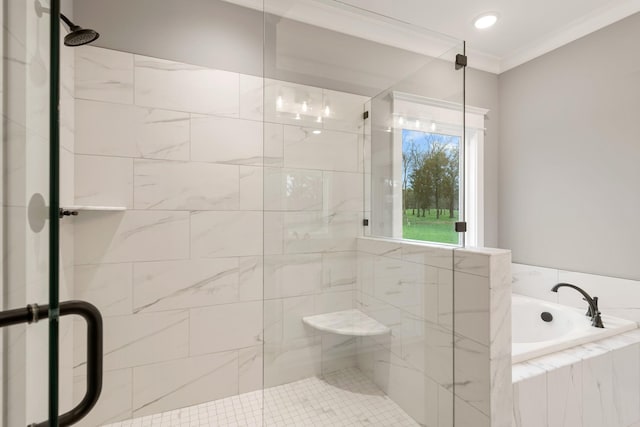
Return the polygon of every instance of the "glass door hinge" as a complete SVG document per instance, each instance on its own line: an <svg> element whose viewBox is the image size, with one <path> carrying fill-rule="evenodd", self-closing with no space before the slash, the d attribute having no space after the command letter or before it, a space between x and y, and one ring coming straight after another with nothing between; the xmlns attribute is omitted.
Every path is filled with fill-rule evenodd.
<svg viewBox="0 0 640 427"><path fill-rule="evenodd" d="M369 220L367 219L363 219L363 226L369 226Z"/></svg>
<svg viewBox="0 0 640 427"><path fill-rule="evenodd" d="M455 231L459 233L462 233L467 232L467 223L465 222L456 222L455 225Z"/></svg>
<svg viewBox="0 0 640 427"><path fill-rule="evenodd" d="M365 111L363 114L363 119L365 120L369 118L369 111Z"/></svg>
<svg viewBox="0 0 640 427"><path fill-rule="evenodd" d="M462 54L457 54L456 56L455 65L455 69L458 70L462 68L467 66L467 56Z"/></svg>

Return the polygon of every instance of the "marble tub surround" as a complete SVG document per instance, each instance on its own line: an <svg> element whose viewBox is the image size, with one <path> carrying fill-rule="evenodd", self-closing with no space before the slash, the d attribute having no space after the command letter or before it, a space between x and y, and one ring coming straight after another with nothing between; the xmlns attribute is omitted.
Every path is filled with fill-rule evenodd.
<svg viewBox="0 0 640 427"><path fill-rule="evenodd" d="M512 417L513 426L521 427L558 426L585 427L636 427L640 422L640 331L636 330L599 341L513 365L513 393L514 397Z"/></svg>
<svg viewBox="0 0 640 427"><path fill-rule="evenodd" d="M356 237L362 233L362 114L365 97L87 46L75 49L75 205L122 205L127 211L85 214L73 219L75 231L75 297L97 304L105 318L105 378L102 399L81 425L99 425L214 400L355 366L356 339L323 334L301 323L304 316L353 308L357 269ZM74 397L83 395L84 371L84 327L78 322L74 340ZM314 119L292 120L287 108L300 108L286 103L308 97L308 110ZM283 109L278 109L278 96L283 96Z"/></svg>
<svg viewBox="0 0 640 427"><path fill-rule="evenodd" d="M508 426L512 422L505 402L510 402L511 391L510 328L510 251L482 249L465 249L372 238L358 238L358 283L356 302L358 309L390 328L391 332L388 336L358 338L358 367L373 379L391 398L420 423L429 426L452 426L454 402L456 422L462 425L487 426ZM456 333L452 332L455 319Z"/></svg>
<svg viewBox="0 0 640 427"><path fill-rule="evenodd" d="M554 293L549 290L558 282L565 282L577 285L593 296L599 297L598 305L603 314L630 320L640 323L640 281L549 268L513 263L512 267L513 275L513 292L532 297L578 308L585 308L586 304L579 293L568 289L560 289L558 293Z"/></svg>

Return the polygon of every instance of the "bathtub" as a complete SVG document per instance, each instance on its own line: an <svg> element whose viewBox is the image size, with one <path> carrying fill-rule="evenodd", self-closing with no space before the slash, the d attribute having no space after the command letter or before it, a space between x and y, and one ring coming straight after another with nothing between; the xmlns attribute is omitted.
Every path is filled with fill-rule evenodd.
<svg viewBox="0 0 640 427"><path fill-rule="evenodd" d="M632 330L638 327L637 323L603 314L602 318L605 328L596 328L591 325L591 319L585 315L587 307L586 301L584 309L577 309L548 302L524 296L512 294L512 363L518 363L537 357L556 352L575 346ZM553 320L549 322L542 321L541 315L544 311L553 315Z"/></svg>

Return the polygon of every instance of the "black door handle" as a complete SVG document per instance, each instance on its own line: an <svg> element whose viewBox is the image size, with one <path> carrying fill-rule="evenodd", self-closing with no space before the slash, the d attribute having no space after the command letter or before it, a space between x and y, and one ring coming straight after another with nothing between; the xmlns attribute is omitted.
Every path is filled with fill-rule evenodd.
<svg viewBox="0 0 640 427"><path fill-rule="evenodd" d="M59 416L59 427L69 426L78 422L88 414L98 401L102 388L103 364L103 326L102 317L98 309L93 305L87 302L74 300L60 303L60 316L71 315L78 315L84 318L87 323L87 378L85 395L79 404L69 411ZM29 305L28 307L0 312L0 327L25 323L32 323L48 317L49 305ZM31 424L30 427L49 427L49 421Z"/></svg>

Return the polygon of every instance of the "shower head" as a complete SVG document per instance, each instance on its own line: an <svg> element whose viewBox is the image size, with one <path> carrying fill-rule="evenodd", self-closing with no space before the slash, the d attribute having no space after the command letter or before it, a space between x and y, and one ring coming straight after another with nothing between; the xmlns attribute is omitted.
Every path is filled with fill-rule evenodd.
<svg viewBox="0 0 640 427"><path fill-rule="evenodd" d="M99 38L99 33L94 30L90 29L85 29L79 26L72 23L65 15L61 14L60 16L62 20L69 28L70 33L66 35L64 39L64 43L66 46L75 47L91 43Z"/></svg>

